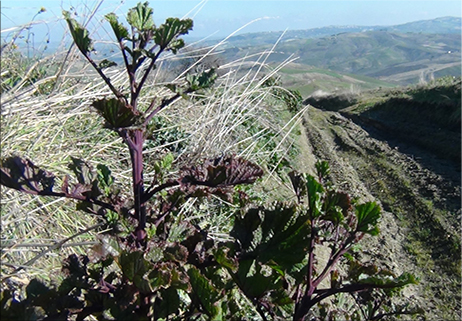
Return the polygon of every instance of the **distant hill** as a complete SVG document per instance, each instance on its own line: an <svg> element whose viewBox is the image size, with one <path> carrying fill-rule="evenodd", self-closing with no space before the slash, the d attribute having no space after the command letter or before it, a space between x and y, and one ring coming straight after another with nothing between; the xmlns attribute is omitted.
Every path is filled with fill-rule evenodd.
<svg viewBox="0 0 462 321"><path fill-rule="evenodd" d="M372 31L360 33L347 33L318 39L300 40L285 42L278 46L278 53L272 57L273 61L277 62L290 52L301 58L296 62L329 69L339 72L357 74L372 77L386 81L392 81L405 84L418 81L420 77L432 74L434 78L449 75L460 75L461 57L461 39L459 35L453 34L421 34L409 33L403 34L385 31Z"/></svg>
<svg viewBox="0 0 462 321"><path fill-rule="evenodd" d="M326 69L339 73L365 76L400 85L416 83L422 80L428 80L448 75L455 76L461 76L461 18L446 17L432 20L420 21L389 27L329 27L306 30L288 31L276 47L276 52L271 55L268 62L279 63L283 61L290 55L298 57L297 63L322 69ZM225 48L223 55L229 61L253 53L261 52L270 49L277 40L276 33L266 32L232 37Z"/></svg>
<svg viewBox="0 0 462 321"><path fill-rule="evenodd" d="M430 20L422 20L394 26L383 28L381 29L386 31L403 32L421 33L440 34L461 34L461 23L462 19L455 17L443 17Z"/></svg>
<svg viewBox="0 0 462 321"><path fill-rule="evenodd" d="M462 19L457 17L442 17L430 20L422 20L398 25L388 26L331 26L316 28L301 30L289 30L284 33L283 42L292 39L308 39L324 37L342 33L355 33L380 30L385 31L404 33L411 32L415 33L436 34L461 34L461 27ZM226 47L238 47L255 46L267 44L274 44L280 37L284 31L274 31L268 32L248 33L231 37L227 41Z"/></svg>

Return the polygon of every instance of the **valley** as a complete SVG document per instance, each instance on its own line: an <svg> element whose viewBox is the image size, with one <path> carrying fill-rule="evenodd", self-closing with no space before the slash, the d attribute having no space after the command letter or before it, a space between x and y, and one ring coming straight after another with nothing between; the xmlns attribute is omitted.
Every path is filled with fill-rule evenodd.
<svg viewBox="0 0 462 321"><path fill-rule="evenodd" d="M461 18L446 17L438 19L414 22L396 26L352 26L328 27L305 30L289 30L285 32L265 32L240 35L229 38L222 47L221 57L225 61L230 61L264 52L271 53L265 61L275 68L285 60L291 58L295 60L281 70L282 84L291 89L299 90L304 98L318 90L341 92L351 90L359 90L383 87L397 87L427 82L440 77L461 75Z"/></svg>

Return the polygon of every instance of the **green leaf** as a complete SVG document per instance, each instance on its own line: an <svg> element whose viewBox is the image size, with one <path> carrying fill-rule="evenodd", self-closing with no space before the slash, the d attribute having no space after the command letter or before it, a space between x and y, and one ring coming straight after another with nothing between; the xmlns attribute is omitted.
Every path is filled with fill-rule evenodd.
<svg viewBox="0 0 462 321"><path fill-rule="evenodd" d="M116 65L118 64L113 61L111 61L109 60L105 59L99 63L98 66L98 67L102 69L107 68L114 66L118 66Z"/></svg>
<svg viewBox="0 0 462 321"><path fill-rule="evenodd" d="M242 259L239 260L238 274L247 273L243 268L248 268L252 263L247 261L254 260L262 264L267 265L273 269L279 276L283 276L296 265L302 263L306 259L308 245L309 247L310 225L306 212L299 211L297 206L286 206L282 204L276 204L273 209L249 209L243 218L236 216L234 225L230 235L235 238L240 246ZM216 257L217 261L224 258ZM244 261L248 264L243 266Z"/></svg>
<svg viewBox="0 0 462 321"><path fill-rule="evenodd" d="M322 202L321 198L324 190L322 185L318 182L316 180L313 176L304 174L307 188L309 210L312 218L316 218L322 214Z"/></svg>
<svg viewBox="0 0 462 321"><path fill-rule="evenodd" d="M274 261L273 260L269 260L266 264L267 265L270 267L280 275L283 277L287 274L286 273L283 267L284 266L282 266L278 264Z"/></svg>
<svg viewBox="0 0 462 321"><path fill-rule="evenodd" d="M267 209L263 211L263 221L261 225L261 240L256 244L254 253L258 256L258 260L262 263L276 266L283 271L287 271L294 265L303 262L306 256L309 242L310 230L309 220L306 214L298 211L296 206L291 206L287 207L282 204L277 204L274 209Z"/></svg>
<svg viewBox="0 0 462 321"><path fill-rule="evenodd" d="M118 41L120 42L125 39L128 38L128 31L118 20L117 15L113 13L108 13L105 17L107 21L109 21L110 24Z"/></svg>
<svg viewBox="0 0 462 321"><path fill-rule="evenodd" d="M177 314L180 306L180 299L177 290L172 288L170 288L161 291L161 298L158 310L154 308L157 318L168 318L169 314Z"/></svg>
<svg viewBox="0 0 462 321"><path fill-rule="evenodd" d="M175 53L184 46L184 41L177 41L177 37L188 33L192 29L193 23L192 19L187 19L181 20L177 18L167 18L165 23L160 26L155 30L154 35L154 40L156 44L160 46L161 50L168 49L166 50L171 50Z"/></svg>
<svg viewBox="0 0 462 321"><path fill-rule="evenodd" d="M327 161L317 161L315 165L317 173L320 178L326 178L330 172L330 170L329 165Z"/></svg>
<svg viewBox="0 0 462 321"><path fill-rule="evenodd" d="M184 40L182 39L175 39L170 42L169 49L175 54L177 53L179 49L183 48L185 45Z"/></svg>
<svg viewBox="0 0 462 321"><path fill-rule="evenodd" d="M98 182L101 188L105 191L106 195L110 194L111 189L110 188L112 185L114 181L113 177L112 177L110 169L105 165L103 164L98 164L97 167L97 176Z"/></svg>
<svg viewBox="0 0 462 321"><path fill-rule="evenodd" d="M72 170L76 176L80 184L89 185L91 185L94 181L96 177L92 166L88 163L80 159L71 156L72 163L68 165L68 168Z"/></svg>
<svg viewBox="0 0 462 321"><path fill-rule="evenodd" d="M197 75L191 75L191 74L186 76L186 80L188 84L190 90L195 91L208 88L212 86L217 77L217 74L216 74L214 69L213 68L206 72L202 72L201 74Z"/></svg>
<svg viewBox="0 0 462 321"><path fill-rule="evenodd" d="M358 205L355 212L357 219L357 224L356 231L366 233L372 235L376 235L379 233L379 229L377 225L380 218L380 206L373 202L366 202L368 203Z"/></svg>
<svg viewBox="0 0 462 321"><path fill-rule="evenodd" d="M279 289L272 291L270 295L272 303L277 305L280 306L291 304L294 302L284 289L280 288Z"/></svg>
<svg viewBox="0 0 462 321"><path fill-rule="evenodd" d="M173 154L169 152L162 158L161 163L162 168L166 171L170 170L174 160L174 158Z"/></svg>
<svg viewBox="0 0 462 321"><path fill-rule="evenodd" d="M247 249L251 247L253 238L253 232L261 225L261 220L259 214L259 209L249 209L243 218L236 216L233 228L230 235L239 241L243 249Z"/></svg>
<svg viewBox="0 0 462 321"><path fill-rule="evenodd" d="M259 299L276 289L280 289L282 285L282 281L277 272L273 271L268 276L261 274L261 265L255 264L255 271L253 275L247 275L243 278L240 279L240 283L244 292L247 297L254 299ZM270 272L265 272L266 275Z"/></svg>
<svg viewBox="0 0 462 321"><path fill-rule="evenodd" d="M152 17L153 13L153 9L147 6L150 4L147 2L143 3L139 2L136 7L129 9L127 16L127 21L132 27L136 28L139 32L151 30L155 28L155 25Z"/></svg>
<svg viewBox="0 0 462 321"><path fill-rule="evenodd" d="M324 219L328 221L330 221L336 225L336 226L344 220L344 217L342 213L342 209L338 206L332 206L323 218Z"/></svg>
<svg viewBox="0 0 462 321"><path fill-rule="evenodd" d="M128 106L119 100L115 98L109 99L103 99L94 101L92 105L97 111L106 121L112 128L121 128L133 126L138 123L141 123L142 117L135 112L131 106Z"/></svg>
<svg viewBox="0 0 462 321"><path fill-rule="evenodd" d="M152 289L149 281L145 275L135 275L134 279L133 280L134 285L136 286L141 293L148 293L152 292Z"/></svg>
<svg viewBox="0 0 462 321"><path fill-rule="evenodd" d="M227 257L227 255L225 249L221 247L221 248L214 250L213 254L216 261L222 266L229 270L234 271L237 269L237 265L234 261Z"/></svg>
<svg viewBox="0 0 462 321"><path fill-rule="evenodd" d="M154 290L162 287L166 287L171 284L172 278L172 274L173 272L173 276L178 276L178 274L174 268L170 265L166 264L162 264L158 266L154 270L149 273L148 278L151 286ZM177 281L179 280L174 280Z"/></svg>
<svg viewBox="0 0 462 321"><path fill-rule="evenodd" d="M170 278L171 283L171 287L175 288L176 289L180 289L186 291L190 288L189 285L188 281L183 272L180 273L177 269L176 265L175 267L171 267L168 272L171 273L171 280Z"/></svg>
<svg viewBox="0 0 462 321"><path fill-rule="evenodd" d="M324 203L323 210L325 214L322 219L333 222L335 225L339 225L349 213L349 211L351 208L351 203L349 195L343 192L329 191L324 199Z"/></svg>
<svg viewBox="0 0 462 321"><path fill-rule="evenodd" d="M219 319L219 317L221 310L219 305L217 304L220 296L217 290L213 286L208 279L203 276L197 268L191 267L187 273L190 279L190 281L194 294L196 295L205 311L213 320Z"/></svg>
<svg viewBox="0 0 462 321"><path fill-rule="evenodd" d="M176 243L175 243L171 245L173 246L166 247L164 250L164 260L169 261L174 261L180 263L185 263L187 260L189 253L186 247L180 244Z"/></svg>
<svg viewBox="0 0 462 321"><path fill-rule="evenodd" d="M83 27L74 19L73 19L68 11L63 11L64 18L67 22L72 36L75 43L79 49L84 55L88 55L89 52L93 49L92 45L92 41L89 37L88 31Z"/></svg>
<svg viewBox="0 0 462 321"><path fill-rule="evenodd" d="M133 282L136 276L139 281L149 269L149 262L144 259L144 253L141 251L137 251L129 253L130 252L123 251L119 257L118 262L121 268L122 272L127 279Z"/></svg>
<svg viewBox="0 0 462 321"><path fill-rule="evenodd" d="M410 284L418 284L418 280L411 274L406 272L395 278L391 278L387 277L385 278L378 276L373 276L369 277L359 280L359 283L364 284L371 284L375 285L379 288L393 290L398 290L403 287Z"/></svg>

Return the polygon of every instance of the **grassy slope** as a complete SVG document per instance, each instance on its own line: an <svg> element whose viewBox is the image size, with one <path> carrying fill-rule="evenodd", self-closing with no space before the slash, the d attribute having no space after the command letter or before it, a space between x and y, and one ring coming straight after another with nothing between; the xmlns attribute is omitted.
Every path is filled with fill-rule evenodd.
<svg viewBox="0 0 462 321"><path fill-rule="evenodd" d="M319 104L330 110L340 111L352 117L356 117L362 121L394 134L399 138L422 148L427 149L437 155L441 155L450 160L457 162L461 161L460 136L460 78L445 77L427 85L412 87L405 89L398 88L391 90L375 90L356 95L352 93L341 95L329 95L321 97L311 97L305 101L314 105Z"/></svg>
<svg viewBox="0 0 462 321"><path fill-rule="evenodd" d="M383 81L373 78L365 76L350 74L343 74L327 69L317 68L298 63L292 63L287 65L287 67L281 69L279 73L282 85L287 88L299 90L302 97L307 97L316 92L342 92L346 91L351 92L357 92L382 87L388 88L396 86L395 84Z"/></svg>

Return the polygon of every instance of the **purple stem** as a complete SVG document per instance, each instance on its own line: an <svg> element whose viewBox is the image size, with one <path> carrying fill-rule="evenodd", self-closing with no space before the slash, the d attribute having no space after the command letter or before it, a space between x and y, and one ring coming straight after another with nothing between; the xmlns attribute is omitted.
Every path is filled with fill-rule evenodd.
<svg viewBox="0 0 462 321"><path fill-rule="evenodd" d="M342 245L340 249L334 254L333 255L331 251L331 255L329 260L321 273L313 282L313 286L316 288L330 272L335 266L338 261L342 256L343 254L347 252L349 248L348 245L355 239L354 235L350 235L345 241Z"/></svg>
<svg viewBox="0 0 462 321"><path fill-rule="evenodd" d="M24 189L19 189L23 192L28 194L44 196L63 197L76 200L89 202L89 203L97 205L112 211L117 212L116 208L111 204L91 198L81 195L82 196L68 194L68 193L61 192L45 191L28 190Z"/></svg>
<svg viewBox="0 0 462 321"><path fill-rule="evenodd" d="M108 86L117 98L124 101L126 104L127 102L125 96L113 86L109 78L103 73L101 69L87 53L83 52L84 55L93 67L103 79Z"/></svg>
<svg viewBox="0 0 462 321"><path fill-rule="evenodd" d="M131 139L133 143L131 146L129 145L130 154L132 165L132 173L133 189L134 201L135 215L138 219L138 225L137 230L144 230L146 226L146 210L144 196L143 168L143 157L142 153L144 141L144 131L141 129L137 129L132 131L131 132Z"/></svg>

